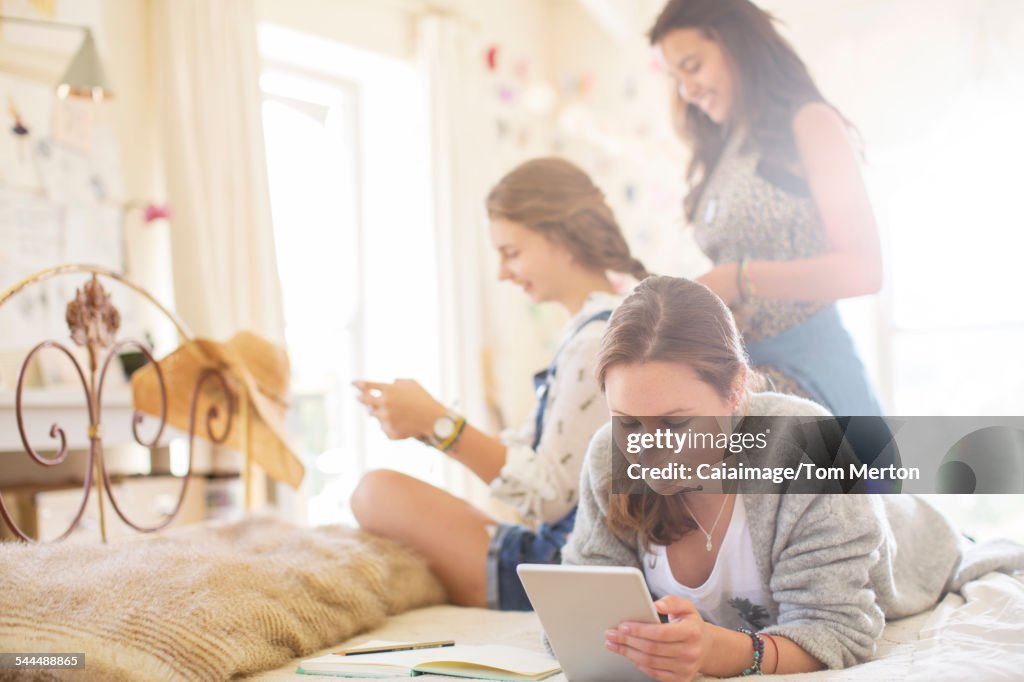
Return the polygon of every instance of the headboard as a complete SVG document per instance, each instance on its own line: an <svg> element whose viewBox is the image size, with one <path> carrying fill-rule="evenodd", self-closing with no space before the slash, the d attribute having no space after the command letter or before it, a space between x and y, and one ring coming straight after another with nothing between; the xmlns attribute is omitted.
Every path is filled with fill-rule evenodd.
<svg viewBox="0 0 1024 682"><path fill-rule="evenodd" d="M34 447L26 431L22 402L27 374L34 358L44 351L56 352L70 363L83 391L82 399L88 415L87 439L89 443L80 505L68 528L54 540L63 540L73 532L82 520L92 489L96 489L101 540L107 541L107 503L127 526L145 534L161 530L174 520L184 500L191 473L196 436L222 444L230 431L235 410L242 402L241 417L247 419L246 396L232 391L223 373L217 368L203 369L192 387L188 439L188 467L174 508L162 521L150 526L135 523L119 506L104 462L103 403L104 387L109 373L120 353L130 349L141 353L155 367L162 408L155 434L147 440L139 431L145 417L140 410L134 410L131 425L133 441L147 448L157 447L167 425L168 396L163 371L147 344L135 338L118 339L118 332L121 327L121 314L103 285L104 280L116 281L149 302L175 327L181 344L193 339L192 335L179 318L142 287L106 268L91 265L67 264L46 269L29 276L0 293L0 306L15 304L19 294L52 278L76 274L90 276L66 305L65 319L72 342L85 350L87 361L83 365L65 342L52 339L43 340L29 350L20 367L15 394L15 418L25 454L40 466L51 467L62 463L70 456L67 434L58 422L52 424L48 436L56 441L56 454L47 458ZM208 407L201 420L197 420L198 397L208 383L214 384L223 400L220 408L215 404ZM0 517L16 536L27 542L37 542L19 527L0 493ZM247 455L243 471L246 505L251 504L250 481L251 461Z"/></svg>

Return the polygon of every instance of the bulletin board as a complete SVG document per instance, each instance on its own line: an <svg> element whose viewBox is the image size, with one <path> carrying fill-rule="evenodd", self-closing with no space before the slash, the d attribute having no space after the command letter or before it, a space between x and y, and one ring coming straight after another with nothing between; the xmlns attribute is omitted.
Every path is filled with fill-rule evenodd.
<svg viewBox="0 0 1024 682"><path fill-rule="evenodd" d="M0 70L0 108L4 124L0 134L0 292L34 272L66 262L95 264L124 273L124 231L125 193L118 142L113 126L104 118L110 105L77 98L58 99L54 84L31 79ZM0 308L0 352L22 351L44 339L66 337L63 310L81 279L60 277L19 293L16 304ZM38 49L41 32L52 29L1 23L0 41L12 49L28 44ZM59 16L43 16L54 9L25 2L23 12L43 19L68 20ZM0 6L6 14L12 11L9 1ZM70 33L80 42L82 36ZM79 23L83 17L70 18Z"/></svg>

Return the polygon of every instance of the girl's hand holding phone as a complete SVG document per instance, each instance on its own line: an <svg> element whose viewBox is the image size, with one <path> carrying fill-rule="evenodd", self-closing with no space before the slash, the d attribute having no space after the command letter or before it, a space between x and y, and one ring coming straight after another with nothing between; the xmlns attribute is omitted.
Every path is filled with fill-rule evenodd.
<svg viewBox="0 0 1024 682"><path fill-rule="evenodd" d="M352 383L359 392L356 400L368 407L369 413L377 419L386 435L393 440L408 438L421 438L431 433L435 420L446 413L445 407L426 391L417 381L409 379L399 379L391 383L356 381Z"/></svg>
<svg viewBox="0 0 1024 682"><path fill-rule="evenodd" d="M696 677L711 649L711 626L704 621L690 600L675 596L667 596L653 603L658 612L669 616L669 622L661 624L622 623L618 629L606 631L606 648L628 659L639 669L650 677L663 682L689 681Z"/></svg>

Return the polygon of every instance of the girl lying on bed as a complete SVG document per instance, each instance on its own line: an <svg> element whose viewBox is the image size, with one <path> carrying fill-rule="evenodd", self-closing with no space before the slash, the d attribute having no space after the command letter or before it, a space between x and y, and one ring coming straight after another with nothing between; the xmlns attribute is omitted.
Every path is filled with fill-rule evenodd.
<svg viewBox="0 0 1024 682"><path fill-rule="evenodd" d="M962 561L963 538L937 510L912 495L696 493L652 485L656 494L610 494L613 430L610 424L596 433L583 468L576 528L563 552L563 563L635 566L643 571L659 612L669 617L666 624L625 624L606 632L606 646L657 680L690 680L698 673L723 677L760 672L791 673L849 666L870 656L887 619L899 618L930 609L944 593L992 569L1024 567L1024 548L974 562ZM598 379L618 428L645 430L686 428L686 419L703 415L829 416L821 406L799 397L750 390L750 373L731 313L717 296L701 284L668 276L647 278L617 309L607 327L597 363Z"/></svg>
<svg viewBox="0 0 1024 682"><path fill-rule="evenodd" d="M456 604L510 610L529 610L531 606L515 571L519 562L556 563L575 518L580 470L592 434L609 418L594 375L594 363L607 319L620 300L605 273L616 270L643 279L647 274L641 263L633 257L601 192L583 171L562 159L547 158L526 162L507 174L491 191L486 201L492 242L500 257L499 279L517 283L535 303L554 302L572 315L550 367L533 378L540 398L533 418L519 430L495 437L472 427L410 379L389 383L357 382L360 398L391 439L419 437L466 466L489 486L493 495L515 507L539 528L500 523L463 500L418 479L390 470L370 471L352 496L352 509L362 528L414 548L426 558Z"/></svg>

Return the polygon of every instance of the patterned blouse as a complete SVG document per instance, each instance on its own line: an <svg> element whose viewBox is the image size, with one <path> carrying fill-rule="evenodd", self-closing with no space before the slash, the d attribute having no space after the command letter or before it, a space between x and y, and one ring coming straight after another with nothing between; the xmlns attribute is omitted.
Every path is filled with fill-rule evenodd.
<svg viewBox="0 0 1024 682"><path fill-rule="evenodd" d="M614 309L622 300L620 296L595 291L586 300L582 308L565 326L555 376L550 387L544 418L544 428L537 450L532 449L535 426L533 417L519 429L505 430L500 437L507 448L506 462L499 476L491 484L492 495L514 507L531 523L555 523L577 506L580 472L591 437L609 418L607 406L594 374L596 358L607 322L599 320L589 323L567 342L566 337L582 322L600 311Z"/></svg>
<svg viewBox="0 0 1024 682"><path fill-rule="evenodd" d="M805 180L777 164L761 159L753 144L735 133L727 142L697 207L694 222L694 237L704 253L717 265L738 262L745 257L751 260L782 261L814 257L826 252L827 238L821 218ZM822 302L756 298L747 304L735 303L733 310L738 328L746 343L756 342L780 333L806 320L830 304ZM773 382L776 391L806 395L797 383L774 368L759 367Z"/></svg>
<svg viewBox="0 0 1024 682"><path fill-rule="evenodd" d="M695 237L702 250L716 265L739 262L743 257L753 260L784 261L818 256L826 251L827 237L820 216L804 179L777 165L761 160L759 154L738 135L733 135L727 143L697 207L694 224ZM746 342L754 342L779 333L803 321L826 307L828 303L758 298L736 311L738 324Z"/></svg>

